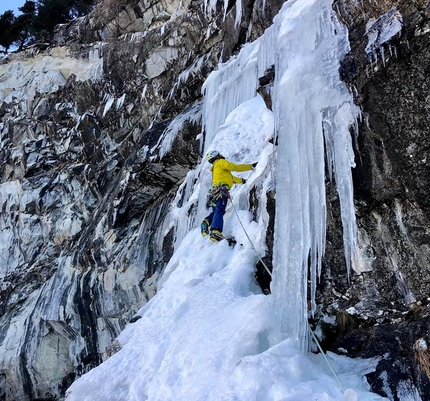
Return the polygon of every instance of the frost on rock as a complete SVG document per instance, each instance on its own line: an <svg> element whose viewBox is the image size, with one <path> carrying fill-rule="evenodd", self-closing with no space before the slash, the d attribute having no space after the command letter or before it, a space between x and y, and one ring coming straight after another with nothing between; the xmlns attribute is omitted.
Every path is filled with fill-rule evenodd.
<svg viewBox="0 0 430 401"><path fill-rule="evenodd" d="M176 137L181 130L188 121L188 123L197 124L201 119L201 104L202 103L198 102L182 113L177 116L168 126L164 131L156 145L151 149L151 154L157 150L159 151L159 158L162 159L171 149L174 141Z"/></svg>
<svg viewBox="0 0 430 401"><path fill-rule="evenodd" d="M176 82L173 86L169 93L169 98L172 98L175 93L176 90L182 85L186 84L186 83L191 75L192 76L198 73L205 64L209 57L210 53L204 55L196 60L187 68L180 74Z"/></svg>
<svg viewBox="0 0 430 401"><path fill-rule="evenodd" d="M365 50L368 57L372 56L375 61L377 61L377 52L380 51L383 62L385 62L384 48L383 45L389 41L395 36L399 34L400 35L403 25L403 17L396 7L393 8L381 16L377 19L371 18L366 25L366 33L368 37L368 43ZM390 47L390 53L392 52Z"/></svg>

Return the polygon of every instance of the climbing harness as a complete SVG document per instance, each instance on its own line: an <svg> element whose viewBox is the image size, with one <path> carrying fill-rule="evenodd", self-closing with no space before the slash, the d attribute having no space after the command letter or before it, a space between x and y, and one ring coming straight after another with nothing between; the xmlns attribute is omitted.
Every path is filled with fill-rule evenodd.
<svg viewBox="0 0 430 401"><path fill-rule="evenodd" d="M212 188L212 195L215 200L217 200L221 198L228 199L230 198L230 194L228 189L226 185L224 184L218 184Z"/></svg>
<svg viewBox="0 0 430 401"><path fill-rule="evenodd" d="M328 365L332 373L343 391L345 392L345 389L340 380L326 356L324 352L318 339L310 327L307 321L308 328L311 334L312 339L316 344L324 359ZM233 202L231 201L232 206L235 213L241 226L251 245L253 249L257 255L260 261L263 265L272 278L272 274L264 262L261 258L257 250L249 236L239 216L235 206Z"/></svg>
<svg viewBox="0 0 430 401"><path fill-rule="evenodd" d="M207 196L206 206L207 208L214 207L216 206L216 202L220 199L230 199L230 194L228 189L226 185L224 184L219 184L209 189L209 192Z"/></svg>

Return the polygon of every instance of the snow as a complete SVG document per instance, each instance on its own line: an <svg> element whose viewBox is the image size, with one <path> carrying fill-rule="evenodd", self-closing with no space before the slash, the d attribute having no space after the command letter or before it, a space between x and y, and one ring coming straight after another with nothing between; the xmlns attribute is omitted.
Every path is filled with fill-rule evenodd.
<svg viewBox="0 0 430 401"><path fill-rule="evenodd" d="M216 149L234 163L259 163L254 171L237 173L248 181L233 188L225 217L224 234L236 237L237 244L233 249L224 241L213 243L201 236L198 226L207 213L204 202L211 179L208 162L204 158L194 170L190 171L179 189L171 208L169 229L175 226L175 252L158 281L156 295L138 311L140 319L128 325L117 339L123 348L106 361L77 380L67 391L67 401L91 401L105 399L112 401L186 401L244 401L301 400L376 401L384 398L370 392L364 376L374 370L378 360L353 359L330 353L325 358L307 352L307 295L303 284L307 282L307 260L311 254L313 287L320 267L325 241L324 145L328 148L327 157L339 190L347 261L352 262L356 239L352 192L351 168L354 164L349 130L357 115L351 96L338 77L339 60L348 49L347 32L336 20L329 0L289 1L284 5L273 26L259 40L244 46L238 55L209 76L204 86L203 124L205 129L205 150ZM271 295L263 295L255 280L254 271L257 260L266 253L267 191L275 186L277 193L274 272ZM267 109L261 97L256 96L257 77L274 62L276 67L276 80L274 86L274 112ZM183 122L178 118L162 137L158 146L164 151L170 147ZM253 187L258 190L259 204L256 218L249 211L249 193ZM279 147L272 144L275 131L279 139Z"/></svg>
<svg viewBox="0 0 430 401"><path fill-rule="evenodd" d="M342 400L342 391L319 355L305 356L291 339L270 347L270 334L274 324L270 296L262 295L254 280L255 255L231 215L228 221L228 232L233 231L242 245L230 248L226 242L214 244L201 237L198 229L193 230L184 238L164 272L157 295L137 313L142 318L127 327L119 337L122 350L74 383L69 390L68 400L86 401L100 399L119 400L209 400L297 400L301 399ZM355 369L363 374L371 371L375 361L354 361L331 354L332 361L345 387L353 386L360 400L378 400L382 398L368 393L362 380L350 372ZM258 229L243 210L245 227L252 237ZM264 164L264 157L259 161Z"/></svg>

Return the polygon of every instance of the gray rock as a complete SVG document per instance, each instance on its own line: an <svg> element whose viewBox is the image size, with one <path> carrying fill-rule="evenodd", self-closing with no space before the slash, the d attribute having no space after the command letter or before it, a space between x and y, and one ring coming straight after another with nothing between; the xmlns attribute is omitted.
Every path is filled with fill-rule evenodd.
<svg viewBox="0 0 430 401"><path fill-rule="evenodd" d="M239 49L246 41L256 39L270 24L284 1L242 2L243 15L239 26L235 27L235 6L222 18L223 13L203 13L202 1L168 1L102 1L90 15L57 28L53 44L36 46L2 60L0 67L0 207L0 237L2 249L0 256L0 399L59 399L72 381L118 350L115 338L128 322L136 320L136 311L155 294L157 278L172 254L174 229L168 229L168 208L188 170L194 167L201 156L196 138L201 131L200 112L201 85L210 72ZM351 50L338 71L353 93L364 114L358 126L354 180L359 242L358 262L349 279L346 274L339 206L334 184L327 182L328 232L324 268L317 293L318 313L312 323L324 328L323 347L355 357L382 357L376 372L368 375L372 390L384 395L388 387L394 395L399 384L427 399L430 392L428 373L419 358L423 342L428 345L430 276L429 261L429 137L428 67L430 59L428 2L361 2L342 0L334 3L334 8L349 29ZM403 22L401 33L377 49L378 61L368 59L366 25L370 18L377 19L397 6ZM268 235L268 251L263 260L270 266L273 242L274 193L270 194L268 208L272 220ZM270 279L262 266L257 266L257 280L268 293ZM270 108L270 76L261 82L261 92ZM249 201L255 211L258 206L258 194L252 193ZM30 75L16 73L27 62ZM15 69L13 85L11 79L9 68Z"/></svg>
<svg viewBox="0 0 430 401"><path fill-rule="evenodd" d="M4 59L0 67L0 157L1 243L3 251L0 256L0 399L59 399L71 383L117 350L114 340L140 307L155 294L157 278L171 256L175 231L168 228L168 210L176 191L189 170L195 166L200 157L200 143L196 139L201 132L201 87L206 77L218 65L220 54L226 59L246 41L249 23L254 18L254 37L271 23L271 19L280 5L269 4L271 14L261 22L262 6L245 1L243 22L235 29L235 8L230 9L224 21L219 14L202 13L202 2L116 1L104 0L90 14L75 21L58 27L52 44L33 47Z"/></svg>

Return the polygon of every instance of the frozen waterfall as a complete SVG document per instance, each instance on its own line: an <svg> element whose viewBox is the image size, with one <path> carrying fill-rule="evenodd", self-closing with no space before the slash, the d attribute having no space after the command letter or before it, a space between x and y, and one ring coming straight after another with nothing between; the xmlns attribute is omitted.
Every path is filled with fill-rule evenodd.
<svg viewBox="0 0 430 401"><path fill-rule="evenodd" d="M302 349L306 349L308 336L307 319L307 287L310 280L312 309L314 309L314 298L317 279L321 271L321 259L324 253L326 228L325 173L325 146L330 179L333 171L339 194L344 234L345 255L348 271L354 258L356 243L356 229L351 171L354 161L350 129L354 124L359 111L353 103L352 96L343 82L339 78L339 62L349 50L347 31L337 20L331 6L332 0L297 1L291 0L284 5L272 26L255 42L245 45L240 54L210 75L203 88L205 98L203 117L206 133L205 150L208 150L218 128L233 109L245 101L255 96L257 80L270 65L275 64L276 77L273 96L276 129L279 142L277 153L277 193L274 262L272 292L280 330L275 337L275 343L287 337L296 339Z"/></svg>
<svg viewBox="0 0 430 401"><path fill-rule="evenodd" d="M275 19L277 51L275 93L275 115L279 143L277 165L277 186L274 267L272 290L280 330L278 340L294 338L304 351L307 346L308 331L307 322L308 313L307 294L308 284L310 280L312 309L314 308L314 298L317 278L321 271L321 261L325 246L326 222L324 140L326 146L329 171L333 169L340 199L344 236L345 254L348 270L356 247L356 227L353 200L351 169L354 165L350 126L354 123L358 111L354 105L352 97L345 85L339 78L339 62L349 50L347 31L337 20L331 8L331 0L319 1L289 1L283 11L284 17Z"/></svg>

